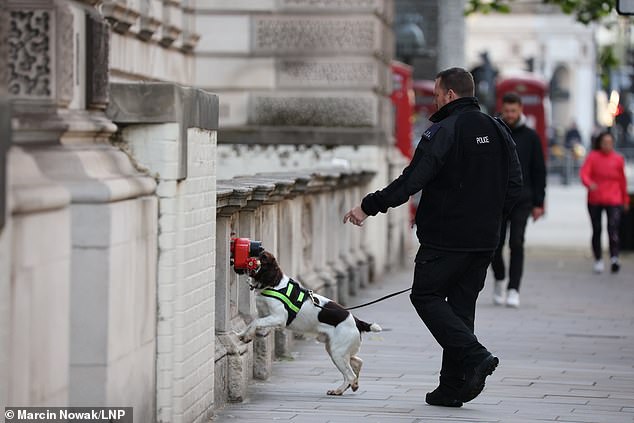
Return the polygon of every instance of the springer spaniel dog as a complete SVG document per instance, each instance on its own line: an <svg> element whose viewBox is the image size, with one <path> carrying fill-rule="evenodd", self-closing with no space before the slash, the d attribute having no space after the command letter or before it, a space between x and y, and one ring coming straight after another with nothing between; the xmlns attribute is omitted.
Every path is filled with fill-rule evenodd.
<svg viewBox="0 0 634 423"><path fill-rule="evenodd" d="M344 379L338 388L326 391L328 395L342 395L349 387L355 392L359 386L359 376L363 361L356 355L360 348L362 332L381 332L381 327L375 323L371 324L358 319L336 302L306 289L283 273L274 256L270 253L265 251L259 255L260 266L257 270L248 272L253 281L252 286L259 294L256 299L260 311L268 310L268 315L253 320L238 336L244 342L252 341L257 328L276 327L286 327L295 332L317 335L317 340L324 343L333 363L342 374Z"/></svg>

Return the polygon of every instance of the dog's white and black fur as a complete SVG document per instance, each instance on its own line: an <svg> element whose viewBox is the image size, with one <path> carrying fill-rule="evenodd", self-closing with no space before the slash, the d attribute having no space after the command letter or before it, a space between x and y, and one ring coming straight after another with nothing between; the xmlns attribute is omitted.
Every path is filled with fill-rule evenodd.
<svg viewBox="0 0 634 423"><path fill-rule="evenodd" d="M327 351L338 370L342 373L344 380L342 384L335 389L326 391L328 395L342 395L349 387L355 392L359 386L359 376L363 361L357 356L361 342L361 332L381 332L381 327L375 323L370 324L355 317L340 305L326 297L316 294L312 294L317 306L310 298L304 301L296 317L287 327L292 331L307 334L316 334L318 340L325 343ZM288 313L283 304L279 299L258 295L256 299L261 315L263 311L268 311L268 315L253 320L238 336L243 342L250 342L253 338L257 328L274 327L284 327L287 321ZM264 289L271 289L280 290L288 285L290 278L283 273L273 255L265 251L258 257L260 261L260 267L257 271L250 274L253 281L252 287L259 293Z"/></svg>

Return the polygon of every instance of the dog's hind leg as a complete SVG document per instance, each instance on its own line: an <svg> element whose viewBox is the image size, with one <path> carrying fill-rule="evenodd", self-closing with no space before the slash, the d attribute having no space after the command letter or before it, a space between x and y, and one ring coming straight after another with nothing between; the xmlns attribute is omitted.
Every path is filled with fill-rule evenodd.
<svg viewBox="0 0 634 423"><path fill-rule="evenodd" d="M350 364L356 376L354 380L351 384L351 388L354 392L358 390L359 384L359 377L360 373L363 363L362 359L354 355L350 357Z"/></svg>
<svg viewBox="0 0 634 423"><path fill-rule="evenodd" d="M333 390L328 390L327 393L329 395L342 395L347 389L351 387L352 383L356 383L357 379L355 374L350 364L350 360L349 356L340 356L336 354L331 354L331 358L333 362L337 368L342 374L344 378L343 384L337 388Z"/></svg>
<svg viewBox="0 0 634 423"><path fill-rule="evenodd" d="M331 341L329 340L325 345L327 351L333 363L342 374L344 379L343 383L336 389L327 391L327 395L334 395L338 396L343 394L351 385L356 380L356 376L350 363L350 356L346 348L342 348L337 344L334 349Z"/></svg>

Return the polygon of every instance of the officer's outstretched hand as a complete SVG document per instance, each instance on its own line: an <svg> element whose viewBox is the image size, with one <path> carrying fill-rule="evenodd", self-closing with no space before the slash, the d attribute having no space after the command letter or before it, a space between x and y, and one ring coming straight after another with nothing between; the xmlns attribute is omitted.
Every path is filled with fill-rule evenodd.
<svg viewBox="0 0 634 423"><path fill-rule="evenodd" d="M343 221L344 224L349 221L353 224L357 226L363 226L363 222L368 216L361 208L360 206L356 206L345 214Z"/></svg>

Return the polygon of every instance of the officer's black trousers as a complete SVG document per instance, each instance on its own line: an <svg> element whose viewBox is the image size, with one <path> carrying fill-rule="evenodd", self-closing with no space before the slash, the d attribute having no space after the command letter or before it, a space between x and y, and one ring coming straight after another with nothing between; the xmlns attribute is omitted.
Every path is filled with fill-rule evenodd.
<svg viewBox="0 0 634 423"><path fill-rule="evenodd" d="M474 333L475 306L478 295L484 286L486 274L493 252L449 252L421 247L416 258L413 287L410 298L418 314L443 349L442 367L440 374L440 388L449 395L455 395L462 385L465 377L465 370L478 364L489 354L486 348L479 343Z"/></svg>

